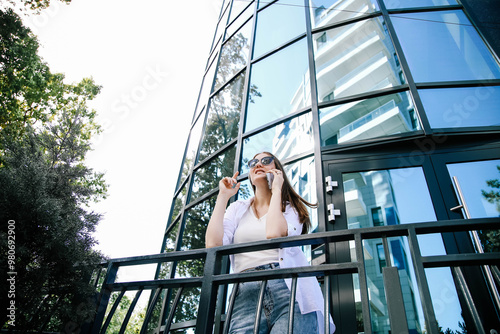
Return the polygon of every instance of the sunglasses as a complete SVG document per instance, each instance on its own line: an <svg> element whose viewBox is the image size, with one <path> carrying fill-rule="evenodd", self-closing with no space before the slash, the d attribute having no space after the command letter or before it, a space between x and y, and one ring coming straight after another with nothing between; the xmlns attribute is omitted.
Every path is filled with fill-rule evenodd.
<svg viewBox="0 0 500 334"><path fill-rule="evenodd" d="M274 157L270 156L266 156L259 160L260 159L253 159L248 162L249 169L250 168L254 168L259 162L260 161L264 167L272 163L274 159Z"/></svg>

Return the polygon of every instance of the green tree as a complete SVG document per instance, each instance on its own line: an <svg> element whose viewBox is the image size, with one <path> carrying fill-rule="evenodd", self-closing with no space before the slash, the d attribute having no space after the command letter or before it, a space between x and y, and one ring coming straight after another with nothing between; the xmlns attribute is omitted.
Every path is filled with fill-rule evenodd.
<svg viewBox="0 0 500 334"><path fill-rule="evenodd" d="M0 218L2 228L0 232L0 252L6 255L10 249L16 251L12 264L2 260L0 267L2 273L15 272L15 298L8 297L7 286L3 283L0 289L2 309L14 300L16 311L15 330L40 330L63 331L78 327L81 323L92 318L95 307L93 298L95 293L88 283L94 268L104 257L92 249L96 242L92 235L102 215L89 210L88 203L106 198L107 188L103 174L94 171L85 165L84 158L90 147L91 137L99 133L100 128L95 119L97 113L86 104L99 93L100 87L90 78L75 84L64 84L64 75L51 73L49 67L38 55L38 41L12 10L0 11ZM14 226L15 238L8 244L8 226ZM2 326L8 320L3 311Z"/></svg>
<svg viewBox="0 0 500 334"><path fill-rule="evenodd" d="M50 4L50 0L18 0L18 2L26 8L36 12L37 13L41 10L47 8ZM12 0L5 1L14 6L18 5L17 4L16 1ZM70 0L58 0L63 3L68 4L72 1Z"/></svg>
<svg viewBox="0 0 500 334"><path fill-rule="evenodd" d="M485 251L490 252L500 252L500 230L487 230L485 231L479 231L479 236ZM486 180L487 186L492 189L488 191L484 190L481 190L483 196L489 203L497 205L495 206L500 215L500 180L498 179ZM497 166L497 169L500 173L500 166Z"/></svg>

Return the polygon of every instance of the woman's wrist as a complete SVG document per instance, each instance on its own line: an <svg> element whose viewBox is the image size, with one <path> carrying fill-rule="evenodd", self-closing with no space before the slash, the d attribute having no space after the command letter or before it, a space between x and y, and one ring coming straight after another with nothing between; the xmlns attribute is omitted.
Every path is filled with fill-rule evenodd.
<svg viewBox="0 0 500 334"><path fill-rule="evenodd" d="M272 194L272 196L276 196L275 195L280 197L281 199L281 190L282 189L278 188L273 187L271 190Z"/></svg>
<svg viewBox="0 0 500 334"><path fill-rule="evenodd" d="M217 201L221 201L228 202L231 197L231 195L226 194L219 192L217 196Z"/></svg>

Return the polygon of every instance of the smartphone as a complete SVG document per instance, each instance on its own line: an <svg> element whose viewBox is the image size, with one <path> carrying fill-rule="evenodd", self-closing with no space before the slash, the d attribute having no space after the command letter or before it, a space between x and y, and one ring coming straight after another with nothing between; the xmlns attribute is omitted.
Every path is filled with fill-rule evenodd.
<svg viewBox="0 0 500 334"><path fill-rule="evenodd" d="M270 173L266 173L267 180L269 188L270 189L272 189L272 183L274 178L274 174Z"/></svg>

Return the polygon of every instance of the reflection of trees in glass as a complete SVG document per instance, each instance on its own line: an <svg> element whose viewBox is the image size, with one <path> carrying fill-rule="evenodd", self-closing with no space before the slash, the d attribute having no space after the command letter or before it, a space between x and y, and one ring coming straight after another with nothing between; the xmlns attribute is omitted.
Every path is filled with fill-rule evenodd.
<svg viewBox="0 0 500 334"><path fill-rule="evenodd" d="M118 333L120 330L124 319L130 307L132 302L130 298L126 295L124 295L119 302L118 307L114 313L112 318L107 328L106 333ZM127 334L139 333L141 329L145 316L145 310L143 309L141 310L135 310L132 315L128 322L126 329L124 333ZM107 314L108 314L119 296L119 292L114 292L111 296L110 301L108 305Z"/></svg>
<svg viewBox="0 0 500 334"><path fill-rule="evenodd" d="M187 187L185 184L183 188L180 192L174 202L174 206L172 214L172 220L176 219L183 207L185 201L187 189Z"/></svg>
<svg viewBox="0 0 500 334"><path fill-rule="evenodd" d="M448 328L445 330L443 330L441 326L440 327L438 323L438 330L440 334L468 334L466 326L464 322L459 322L458 325L460 329L455 331L449 328Z"/></svg>
<svg viewBox="0 0 500 334"><path fill-rule="evenodd" d="M234 146L214 158L208 163L197 171L194 177L194 181L192 199L193 200L210 191L217 188L220 180L223 176L232 176L235 158L236 147Z"/></svg>
<svg viewBox="0 0 500 334"><path fill-rule="evenodd" d="M197 287L191 287L183 289L179 302L176 306L172 323L178 323L196 319L198 311L199 300L201 291L201 288ZM167 318L173 305L172 305L178 292L178 288L173 288L166 294L169 295L168 307L166 309L165 317Z"/></svg>
<svg viewBox="0 0 500 334"><path fill-rule="evenodd" d="M198 249L205 248L205 244L204 235L213 210L215 206L216 199L215 195L192 208L187 211L185 228L182 237L182 241L181 250Z"/></svg>
<svg viewBox="0 0 500 334"><path fill-rule="evenodd" d="M235 35L229 40L225 44L222 49L221 54L220 62L218 67L215 88L216 90L220 87L238 71L246 65L248 56L249 48L248 38L247 38L240 32Z"/></svg>
<svg viewBox="0 0 500 334"><path fill-rule="evenodd" d="M485 251L490 252L500 252L500 230L490 230L488 231L479 231L479 236L482 243ZM496 205L496 209L500 214L500 180L498 179L486 180L487 186L494 189L490 190L491 191L481 190L483 197L490 203ZM500 173L500 166L497 166L497 169Z"/></svg>
<svg viewBox="0 0 500 334"><path fill-rule="evenodd" d="M225 144L237 137L242 104L245 79L245 72L243 72L222 90L212 98L199 159L201 161L218 150ZM227 42L224 46L218 68L216 83L216 89L221 86L240 69L246 66L248 51L243 50L248 44L248 39L244 37L240 32ZM253 97L262 95L257 90L256 85L251 85L248 96L249 101L253 102Z"/></svg>
<svg viewBox="0 0 500 334"><path fill-rule="evenodd" d="M238 133L242 96L245 76L243 73L211 99L210 110L206 125L205 134L201 148L199 161L202 161L225 144L237 137Z"/></svg>

